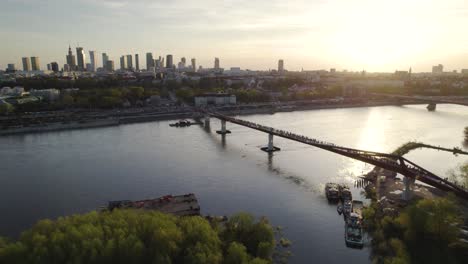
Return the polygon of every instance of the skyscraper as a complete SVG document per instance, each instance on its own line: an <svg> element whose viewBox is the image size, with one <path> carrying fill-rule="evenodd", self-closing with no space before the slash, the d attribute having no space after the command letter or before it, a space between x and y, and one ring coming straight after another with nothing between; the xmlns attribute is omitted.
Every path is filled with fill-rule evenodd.
<svg viewBox="0 0 468 264"><path fill-rule="evenodd" d="M107 61L109 61L109 57L106 53L102 53L102 60L103 66L101 67L106 68L107 66Z"/></svg>
<svg viewBox="0 0 468 264"><path fill-rule="evenodd" d="M51 67L52 71L57 72L59 71L59 67L57 62L51 62L50 65L51 63Z"/></svg>
<svg viewBox="0 0 468 264"><path fill-rule="evenodd" d="M7 70L10 72L12 72L16 71L16 69L15 64L8 64L7 66Z"/></svg>
<svg viewBox="0 0 468 264"><path fill-rule="evenodd" d="M182 56L181 61L185 67L186 64L186 59L187 58L183 57Z"/></svg>
<svg viewBox="0 0 468 264"><path fill-rule="evenodd" d="M82 47L78 47L76 48L77 54L77 59L78 69L79 71L83 71L85 68L85 55L84 51Z"/></svg>
<svg viewBox="0 0 468 264"><path fill-rule="evenodd" d="M214 67L217 71L218 70L220 69L220 62L219 58L215 58Z"/></svg>
<svg viewBox="0 0 468 264"><path fill-rule="evenodd" d="M278 62L278 71L279 73L283 73L284 71L284 62L281 58Z"/></svg>
<svg viewBox="0 0 468 264"><path fill-rule="evenodd" d="M91 66L90 68L92 72L95 72L96 68L95 52L96 51L89 51L90 58L90 62Z"/></svg>
<svg viewBox="0 0 468 264"><path fill-rule="evenodd" d="M31 57L31 67L32 71L40 71L40 64L39 57Z"/></svg>
<svg viewBox="0 0 468 264"><path fill-rule="evenodd" d="M23 57L22 60L23 67L23 71L29 71L31 70L31 66L30 59L27 57Z"/></svg>
<svg viewBox="0 0 468 264"><path fill-rule="evenodd" d="M69 65L69 70L74 71L72 70L76 70L76 60L74 55L73 55L71 47L69 45L68 55L66 57L67 64Z"/></svg>
<svg viewBox="0 0 468 264"><path fill-rule="evenodd" d="M105 69L110 72L114 71L114 61L111 60L107 60L106 63Z"/></svg>
<svg viewBox="0 0 468 264"><path fill-rule="evenodd" d="M192 70L195 72L196 72L196 59L194 58L191 59Z"/></svg>
<svg viewBox="0 0 468 264"><path fill-rule="evenodd" d="M130 70L133 69L133 62L132 55L126 55L127 70L128 69Z"/></svg>
<svg viewBox="0 0 468 264"><path fill-rule="evenodd" d="M139 65L139 55L137 54L135 54L135 67L136 71L139 71L140 70Z"/></svg>
<svg viewBox="0 0 468 264"><path fill-rule="evenodd" d="M146 69L149 70L150 68L155 66L154 63L154 61L152 53L148 52L147 54L146 52Z"/></svg>
<svg viewBox="0 0 468 264"><path fill-rule="evenodd" d="M167 55L166 58L166 68L170 69L171 68L173 67L173 55Z"/></svg>
<svg viewBox="0 0 468 264"><path fill-rule="evenodd" d="M123 70L127 69L127 65L126 56L121 56L120 59L120 69Z"/></svg>

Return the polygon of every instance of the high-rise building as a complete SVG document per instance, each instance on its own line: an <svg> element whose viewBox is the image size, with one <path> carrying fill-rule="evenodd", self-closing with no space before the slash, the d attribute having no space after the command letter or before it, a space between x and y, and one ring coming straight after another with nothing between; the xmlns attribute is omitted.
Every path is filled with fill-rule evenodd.
<svg viewBox="0 0 468 264"><path fill-rule="evenodd" d="M85 69L85 53L82 47L78 47L76 48L77 56L77 60L78 70L80 71L84 71Z"/></svg>
<svg viewBox="0 0 468 264"><path fill-rule="evenodd" d="M186 59L187 58L183 57L182 56L181 61L184 65L185 67L186 63Z"/></svg>
<svg viewBox="0 0 468 264"><path fill-rule="evenodd" d="M196 66L196 59L194 58L193 59L192 57L191 62L192 69L195 73L197 69Z"/></svg>
<svg viewBox="0 0 468 264"><path fill-rule="evenodd" d="M90 59L90 65L91 63L90 71L93 72L96 70L96 66L95 51L89 51Z"/></svg>
<svg viewBox="0 0 468 264"><path fill-rule="evenodd" d="M55 72L59 72L59 67L57 62L52 62L50 63L51 65L51 70Z"/></svg>
<svg viewBox="0 0 468 264"><path fill-rule="evenodd" d="M109 57L106 53L102 53L102 64L103 62L102 66L105 70L107 66L107 61L109 61Z"/></svg>
<svg viewBox="0 0 468 264"><path fill-rule="evenodd" d="M28 57L23 57L22 60L23 67L23 71L31 71L31 65L30 58Z"/></svg>
<svg viewBox="0 0 468 264"><path fill-rule="evenodd" d="M220 68L220 62L219 58L215 58L214 65L214 69L219 70Z"/></svg>
<svg viewBox="0 0 468 264"><path fill-rule="evenodd" d="M46 65L47 69L47 71L51 71L52 70L51 65L50 63Z"/></svg>
<svg viewBox="0 0 468 264"><path fill-rule="evenodd" d="M135 54L135 70L138 71L140 70L139 63L139 55L137 54Z"/></svg>
<svg viewBox="0 0 468 264"><path fill-rule="evenodd" d="M31 57L31 70L34 71L40 71L40 64L39 57Z"/></svg>
<svg viewBox="0 0 468 264"><path fill-rule="evenodd" d="M70 65L68 64L64 64L63 69L64 72L68 72L71 71Z"/></svg>
<svg viewBox="0 0 468 264"><path fill-rule="evenodd" d="M133 62L132 55L126 55L127 69L131 70L132 68L133 70Z"/></svg>
<svg viewBox="0 0 468 264"><path fill-rule="evenodd" d="M146 54L146 69L149 70L150 68L155 66L154 63L153 54L149 52L147 53Z"/></svg>
<svg viewBox="0 0 468 264"><path fill-rule="evenodd" d="M278 71L279 73L283 73L284 71L284 62L281 58L278 62Z"/></svg>
<svg viewBox="0 0 468 264"><path fill-rule="evenodd" d="M111 60L107 60L106 63L105 69L110 72L114 71L114 61Z"/></svg>
<svg viewBox="0 0 468 264"><path fill-rule="evenodd" d="M169 68L173 68L173 55L167 55L166 58L166 68L171 69Z"/></svg>
<svg viewBox="0 0 468 264"><path fill-rule="evenodd" d="M123 70L127 69L127 65L126 56L121 56L120 59L120 69Z"/></svg>
<svg viewBox="0 0 468 264"><path fill-rule="evenodd" d="M433 66L432 69L432 73L435 74L439 74L443 73L443 66L444 65L440 64L436 66Z"/></svg>
<svg viewBox="0 0 468 264"><path fill-rule="evenodd" d="M7 71L12 72L16 71L16 69L15 64L8 64L7 67Z"/></svg>
<svg viewBox="0 0 468 264"><path fill-rule="evenodd" d="M71 46L69 46L68 55L66 57L67 65L68 63L69 67L68 69L69 71L76 70L76 61L75 57L72 52Z"/></svg>

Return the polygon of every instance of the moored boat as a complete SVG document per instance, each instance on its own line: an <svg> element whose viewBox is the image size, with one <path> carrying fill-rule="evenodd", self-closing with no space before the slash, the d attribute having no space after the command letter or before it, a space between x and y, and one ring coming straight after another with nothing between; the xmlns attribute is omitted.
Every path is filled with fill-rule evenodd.
<svg viewBox="0 0 468 264"><path fill-rule="evenodd" d="M327 183L325 186L325 192L326 196L329 201L338 201L340 197L339 192L339 185L335 183Z"/></svg>
<svg viewBox="0 0 468 264"><path fill-rule="evenodd" d="M343 184L339 186L340 188L340 197L342 200L343 201L347 201L347 200L351 201L352 199L352 194L349 187L346 185Z"/></svg>
<svg viewBox="0 0 468 264"><path fill-rule="evenodd" d="M353 247L362 248L364 245L362 230L362 226L360 218L356 213L351 213L345 223L345 241L347 246L349 247Z"/></svg>

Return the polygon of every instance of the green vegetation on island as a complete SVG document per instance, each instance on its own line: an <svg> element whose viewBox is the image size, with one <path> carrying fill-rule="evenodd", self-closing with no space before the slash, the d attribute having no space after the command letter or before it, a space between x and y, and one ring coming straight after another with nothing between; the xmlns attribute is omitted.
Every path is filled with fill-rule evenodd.
<svg viewBox="0 0 468 264"><path fill-rule="evenodd" d="M256 221L250 214L242 213L233 216L225 223L221 224L215 221L209 221L201 217L177 217L153 211L131 210L115 210L111 212L92 212L85 214L59 218L55 221L43 220L22 234L18 241L11 242L0 238L0 263L101 263L193 263L262 264L271 263L275 247L274 230L265 218Z"/></svg>
<svg viewBox="0 0 468 264"><path fill-rule="evenodd" d="M460 241L461 228L460 208L458 207L454 197L451 196L447 198L439 198L431 200L425 199L417 201L408 206L397 216L393 217L385 214L385 212L375 201L368 207L363 210L363 214L366 231L372 235L372 257L373 263L397 264L404 263L422 264L441 263L451 264L454 263L468 263L468 244Z"/></svg>

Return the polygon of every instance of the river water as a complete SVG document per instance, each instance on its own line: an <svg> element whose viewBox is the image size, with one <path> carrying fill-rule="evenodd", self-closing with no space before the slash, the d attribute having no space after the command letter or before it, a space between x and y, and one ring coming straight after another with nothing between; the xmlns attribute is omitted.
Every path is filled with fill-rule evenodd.
<svg viewBox="0 0 468 264"><path fill-rule="evenodd" d="M169 194L195 193L199 199L203 214L226 215L241 211L250 212L257 216L267 216L273 224L284 227L284 236L291 240L293 256L289 263L369 263L369 247L359 250L346 248L344 240L344 221L336 212L336 207L327 203L323 191L326 181L345 182L352 185L356 177L370 170L371 166L322 150L275 137L275 145L283 149L271 156L258 149L267 144L267 134L228 123L231 134L223 138L214 132L220 127L220 121L211 119L211 130L198 126L186 128L171 128L168 121L145 123L103 128L0 137L0 235L14 237L40 219L86 212L106 204L107 200L151 198ZM451 147L461 147L464 127L468 125L468 112L465 107L450 105L437 105L437 112L428 112L423 105L397 107L393 106L318 110L260 115L243 116L244 119L341 145L369 150L388 152L410 140ZM432 150L416 150L406 157L440 176L445 176L448 170L467 160L467 157L455 157L451 154ZM353 197L359 197L360 190L353 189Z"/></svg>

